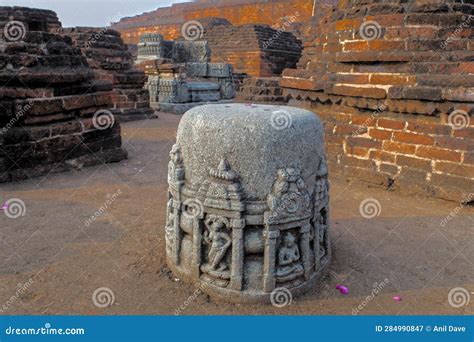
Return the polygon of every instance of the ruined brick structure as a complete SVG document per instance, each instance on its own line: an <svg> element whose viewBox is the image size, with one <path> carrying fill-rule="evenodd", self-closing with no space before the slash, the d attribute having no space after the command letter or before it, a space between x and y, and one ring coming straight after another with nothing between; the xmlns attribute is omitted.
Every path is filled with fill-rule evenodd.
<svg viewBox="0 0 474 342"><path fill-rule="evenodd" d="M80 48L83 54L87 59L89 65L95 72L96 78L110 81L114 84L113 107L110 109L116 117L120 117L121 121L126 121L146 119L154 116L154 110L150 107L149 91L143 88L147 78L142 70L134 68L134 61L131 54L121 38L119 32L113 30L101 28L81 27L76 28L66 28L58 30L61 34L71 37L74 46Z"/></svg>
<svg viewBox="0 0 474 342"><path fill-rule="evenodd" d="M181 34L181 28L184 23L191 20L200 20L211 17L217 17L226 19L235 26L250 24L264 24L276 27L280 26L281 18L299 13L298 22L306 22L311 18L314 4L314 0L202 0L193 2L174 4L170 7L157 8L157 10L132 17L124 18L111 27L122 33L122 37L127 44L138 44L139 37L146 33L159 33L169 40L177 39Z"/></svg>
<svg viewBox="0 0 474 342"><path fill-rule="evenodd" d="M323 11L318 25L314 23L304 42L305 49L297 69L285 71L282 82L285 94L291 99L290 104L310 107L325 121L327 146L331 171L344 173L347 177L381 185L458 201L468 201L474 187L474 129L473 124L474 80L473 3L450 0L415 1L343 0L336 8Z"/></svg>
<svg viewBox="0 0 474 342"><path fill-rule="evenodd" d="M286 102L286 99L283 95L283 91L280 85L280 77L258 78L254 78L252 77L244 79L242 84L237 95L237 99L248 102L263 102L265 103Z"/></svg>
<svg viewBox="0 0 474 342"><path fill-rule="evenodd" d="M127 157L121 145L120 125L107 110L112 105L112 82L94 79L94 74L80 50L73 46L70 38L47 32L59 28L60 24L55 13L50 11L16 7L0 7L0 85L0 166L0 182L21 180L46 174L110 162L119 161Z"/></svg>
<svg viewBox="0 0 474 342"><path fill-rule="evenodd" d="M265 77L280 76L285 68L294 68L301 55L302 50L301 41L296 38L292 33L283 31L276 30L266 25L253 25L234 26L230 25L213 25L205 29L201 39L208 41L212 54L212 62L224 62L232 64L236 72L245 73L250 76L257 77Z"/></svg>

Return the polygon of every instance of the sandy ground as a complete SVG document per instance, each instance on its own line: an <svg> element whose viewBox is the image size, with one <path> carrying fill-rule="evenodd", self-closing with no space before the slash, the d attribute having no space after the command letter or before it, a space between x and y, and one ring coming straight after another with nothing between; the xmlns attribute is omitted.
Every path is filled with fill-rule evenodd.
<svg viewBox="0 0 474 342"><path fill-rule="evenodd" d="M120 163L85 169L79 172L56 174L26 182L0 185L0 203L15 197L23 200L26 207L25 216L11 220L0 211L0 310L5 314L43 314L154 315L173 314L179 306L183 315L208 314L352 314L358 306L361 314L455 314L466 315L474 313L474 294L470 294L470 302L457 309L449 305L448 294L452 288L461 287L474 293L474 210L452 202L408 196L331 177L331 193L333 260L328 274L317 288L282 308L265 305L237 305L216 302L194 287L174 278L165 264L164 228L168 153L173 143L179 117L161 113L160 119L123 124L124 145L130 155L130 159ZM372 219L363 218L359 211L360 202L368 198L376 198L381 204L381 215ZM97 308L92 301L94 291L103 286L113 291L114 303L106 308ZM115 198L98 220L88 226L84 223L111 198ZM350 293L345 296L334 288L339 283L349 288ZM457 214L444 228L440 222L452 212ZM392 300L394 296L401 296L401 301Z"/></svg>

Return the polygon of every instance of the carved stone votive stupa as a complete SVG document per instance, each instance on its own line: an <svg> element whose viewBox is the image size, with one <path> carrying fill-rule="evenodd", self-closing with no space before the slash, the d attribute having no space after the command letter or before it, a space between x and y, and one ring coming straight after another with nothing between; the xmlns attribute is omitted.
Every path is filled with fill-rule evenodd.
<svg viewBox="0 0 474 342"><path fill-rule="evenodd" d="M171 150L168 174L169 187L166 229L166 249L168 265L176 276L194 284L213 297L236 302L268 302L276 289L286 288L292 295L312 288L330 262L328 176L324 153L323 128L319 119L314 113L297 108L261 105L222 104L196 107L184 115L179 126L176 143Z"/></svg>

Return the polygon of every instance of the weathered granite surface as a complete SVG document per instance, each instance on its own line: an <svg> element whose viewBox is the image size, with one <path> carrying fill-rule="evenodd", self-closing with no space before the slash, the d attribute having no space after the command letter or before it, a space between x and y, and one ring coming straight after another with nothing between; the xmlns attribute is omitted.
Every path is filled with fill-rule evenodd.
<svg viewBox="0 0 474 342"><path fill-rule="evenodd" d="M295 294L312 287L330 262L328 187L328 177L324 152L323 127L318 117L312 112L296 108L264 105L223 104L196 107L185 114L179 126L176 143L172 148L168 175L169 195L166 230L167 260L175 275L202 287L208 294L225 300L239 302L267 302L283 288Z"/></svg>

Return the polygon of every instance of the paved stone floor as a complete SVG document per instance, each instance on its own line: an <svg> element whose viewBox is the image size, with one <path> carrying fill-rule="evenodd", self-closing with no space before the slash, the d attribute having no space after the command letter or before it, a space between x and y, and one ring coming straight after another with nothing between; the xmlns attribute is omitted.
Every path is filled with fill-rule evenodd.
<svg viewBox="0 0 474 342"><path fill-rule="evenodd" d="M160 119L123 124L124 145L131 158L120 163L85 169L79 172L56 174L26 182L0 185L0 203L16 197L25 203L24 216L12 220L0 211L0 309L2 314L173 314L178 307L183 314L474 314L474 281L474 210L457 203L419 197L411 197L377 188L369 188L362 183L349 183L337 177L331 179L332 236L334 257L328 274L317 288L282 308L260 305L237 305L215 302L191 285L184 284L171 275L165 264L164 226L167 184L166 180L168 153L173 143L179 117L161 113ZM466 289L472 300L459 308L453 308L448 301L448 294L455 286ZM359 205L368 198L380 202L380 215L370 219L361 216ZM93 304L93 292L102 287L109 288L109 307L100 308ZM339 283L349 288L349 294L344 295L334 288ZM445 225L441 223L451 212L454 217ZM99 217L93 222L86 221L97 212ZM401 297L401 301L392 300L395 295Z"/></svg>

